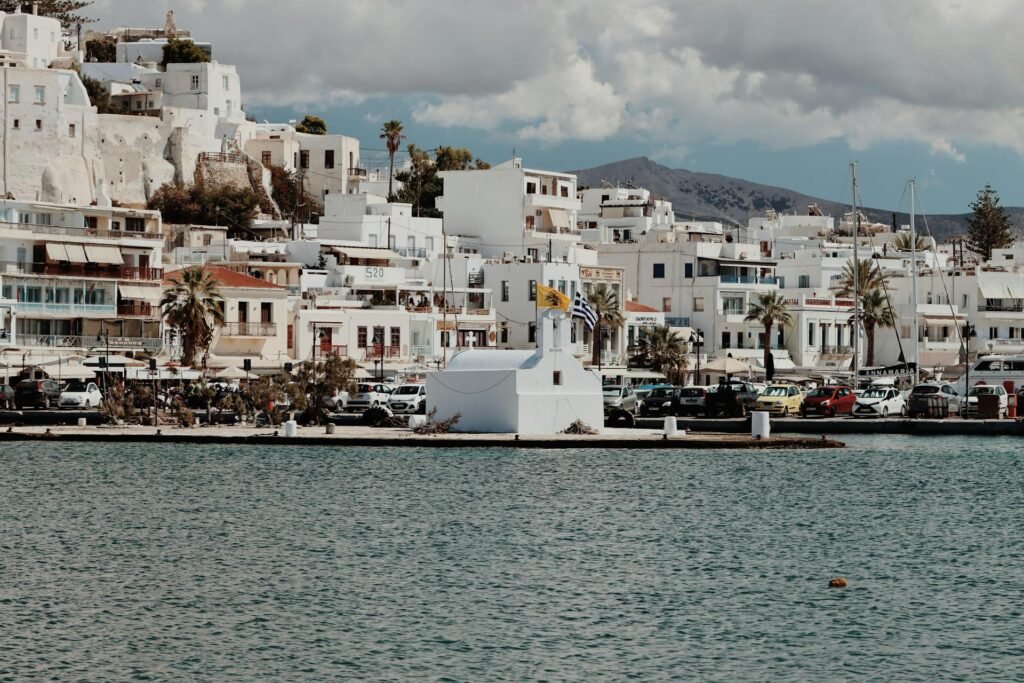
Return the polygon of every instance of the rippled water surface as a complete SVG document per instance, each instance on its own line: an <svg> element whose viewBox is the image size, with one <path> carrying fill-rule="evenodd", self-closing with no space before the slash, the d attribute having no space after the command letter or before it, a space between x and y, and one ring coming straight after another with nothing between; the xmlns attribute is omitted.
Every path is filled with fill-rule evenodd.
<svg viewBox="0 0 1024 683"><path fill-rule="evenodd" d="M1024 492L1020 440L850 437L848 450L796 452L595 452L490 450L453 452L382 448L350 450L112 445L0 446L0 679L335 680L719 679L1018 679L1024 677ZM837 574L849 578L849 589L829 590L826 581Z"/></svg>

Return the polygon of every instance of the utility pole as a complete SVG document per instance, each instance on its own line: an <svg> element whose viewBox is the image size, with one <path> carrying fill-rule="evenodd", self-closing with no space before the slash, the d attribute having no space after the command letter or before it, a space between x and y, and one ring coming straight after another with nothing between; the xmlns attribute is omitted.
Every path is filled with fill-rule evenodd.
<svg viewBox="0 0 1024 683"><path fill-rule="evenodd" d="M913 374L915 387L920 381L919 370L919 327L917 281L916 243L915 212L916 207L915 196L916 182L912 177L909 181L910 189L910 208L909 219L912 260L912 307L913 321L912 330L914 351L913 355L915 366Z"/></svg>
<svg viewBox="0 0 1024 683"><path fill-rule="evenodd" d="M391 242L392 233L391 228L391 217L389 216L387 220L387 249L393 249Z"/></svg>
<svg viewBox="0 0 1024 683"><path fill-rule="evenodd" d="M853 373L852 380L854 389L858 389L859 361L860 317L860 293L858 247L858 226L859 220L857 212L857 195L856 162L851 162L852 196L852 213L851 217L853 236L853 269L854 315L852 369Z"/></svg>

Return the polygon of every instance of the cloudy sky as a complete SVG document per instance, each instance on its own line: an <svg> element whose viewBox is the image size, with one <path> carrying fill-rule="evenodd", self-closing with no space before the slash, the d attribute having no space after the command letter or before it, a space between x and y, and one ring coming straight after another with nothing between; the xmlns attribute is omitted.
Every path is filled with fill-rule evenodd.
<svg viewBox="0 0 1024 683"><path fill-rule="evenodd" d="M314 112L327 120L330 130L359 137L367 155L382 146L376 135L383 119L402 119L410 140L425 148L445 144L468 147L491 163L505 160L514 148L530 165L566 171L643 154L669 166L720 173L783 186L836 201L849 201L847 163L858 160L863 202L882 208L899 208L907 178L916 176L926 212L963 212L980 186L989 181L1010 205L1024 205L1024 79L1020 78L1024 14L1016 0L924 0L833 2L814 0L516 0L131 0L97 0L92 10L103 29L121 25L162 25L166 9L175 9L179 28L189 28L196 39L213 42L217 61L238 64L249 111L259 119L286 120Z"/></svg>

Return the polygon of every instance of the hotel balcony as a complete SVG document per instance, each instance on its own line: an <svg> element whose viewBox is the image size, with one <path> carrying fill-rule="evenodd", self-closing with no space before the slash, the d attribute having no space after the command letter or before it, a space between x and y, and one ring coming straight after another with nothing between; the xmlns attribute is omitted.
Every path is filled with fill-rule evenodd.
<svg viewBox="0 0 1024 683"><path fill-rule="evenodd" d="M355 167L349 167L348 170L348 176L350 180L359 180L368 178L368 173L367 169Z"/></svg>
<svg viewBox="0 0 1024 683"><path fill-rule="evenodd" d="M252 323L248 322L236 322L232 323L225 323L221 328L221 336L238 337L273 337L277 335L278 328L276 323L268 322L269 323L259 322Z"/></svg>
<svg viewBox="0 0 1024 683"><path fill-rule="evenodd" d="M31 317L60 315L65 316L70 315L78 317L113 317L117 315L117 307L114 303L106 304L65 303L43 302L32 302L18 301L15 305L15 309L18 314L27 315Z"/></svg>
<svg viewBox="0 0 1024 683"><path fill-rule="evenodd" d="M109 344L107 338L101 338L98 343L95 336L67 335L56 334L46 335L35 335L18 333L16 338L18 347L78 348L83 349L106 349L109 345L110 351L143 351L150 354L159 353L163 347L163 338L135 337L109 337Z"/></svg>
<svg viewBox="0 0 1024 683"><path fill-rule="evenodd" d="M14 262L0 262L3 273L9 274L45 275L84 278L115 279L137 281L161 281L163 276L163 268L142 268L120 265L95 265L89 264Z"/></svg>

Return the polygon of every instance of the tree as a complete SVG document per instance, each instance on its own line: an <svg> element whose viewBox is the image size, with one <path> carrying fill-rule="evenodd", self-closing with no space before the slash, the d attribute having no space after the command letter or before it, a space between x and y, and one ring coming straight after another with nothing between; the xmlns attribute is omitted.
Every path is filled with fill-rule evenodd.
<svg viewBox="0 0 1024 683"><path fill-rule="evenodd" d="M101 82L84 75L80 74L81 79L89 97L91 105L97 108L97 114L102 114L115 113L110 103L108 88Z"/></svg>
<svg viewBox="0 0 1024 683"><path fill-rule="evenodd" d="M100 39L93 39L86 42L86 51L85 58L87 62L94 62L111 63L116 62L116 40L107 37Z"/></svg>
<svg viewBox="0 0 1024 683"><path fill-rule="evenodd" d="M169 277L170 285L165 291L161 306L168 324L179 329L182 345L182 355L181 362L183 366L193 366L197 356L208 349L213 337L214 326L224 324L223 300L213 276L199 267L190 267L181 271L179 275Z"/></svg>
<svg viewBox="0 0 1024 683"><path fill-rule="evenodd" d="M251 236L250 226L258 211L259 201L254 191L249 187L238 187L227 184L218 185L196 184L189 186L178 183L166 183L156 190L147 203L149 209L160 211L165 222L175 224L227 225L229 237Z"/></svg>
<svg viewBox="0 0 1024 683"><path fill-rule="evenodd" d="M91 23L96 20L78 12L92 5L92 0L40 0L38 6L39 15L57 19L61 22L62 30L66 33L70 33L77 25ZM13 13L19 10L23 4L23 0L0 0L0 11L7 13Z"/></svg>
<svg viewBox="0 0 1024 683"><path fill-rule="evenodd" d="M355 362L349 358L344 358L333 352L325 355L322 359L318 358L316 363L311 362L303 363L295 373L295 381L289 385L288 391L294 409L304 411L304 422L320 425L326 416L324 401L325 396L333 395L338 391L355 392L355 386L353 380L356 368Z"/></svg>
<svg viewBox="0 0 1024 683"><path fill-rule="evenodd" d="M604 284L600 284L593 287L587 296L588 302L594 310L597 316L597 320L592 333L592 364L599 365L600 361L602 330L606 327L612 329L622 327L624 320L615 291L610 287Z"/></svg>
<svg viewBox="0 0 1024 683"><path fill-rule="evenodd" d="M297 222L306 223L313 222L323 211L323 205L318 198L306 191L302 176L299 172L291 172L281 166L272 165L269 167L271 174L271 195L284 216L290 216Z"/></svg>
<svg viewBox="0 0 1024 683"><path fill-rule="evenodd" d="M192 63L204 63L210 61L210 56L196 45L192 40L173 38L169 38L163 48L163 58L161 64L164 68L169 64Z"/></svg>
<svg viewBox="0 0 1024 683"><path fill-rule="evenodd" d="M909 232L901 232L897 234L892 243L894 248L899 251L911 251L911 241ZM919 235L915 235L914 248L918 251L925 251L928 247L925 239Z"/></svg>
<svg viewBox="0 0 1024 683"><path fill-rule="evenodd" d="M885 295L877 288L864 293L861 298L860 312L861 320L867 344L866 357L866 362L869 367L875 364L875 333L877 328L890 328L895 326L895 316ZM854 327L854 341L856 342L857 331L856 327L855 312L850 318L850 322Z"/></svg>
<svg viewBox="0 0 1024 683"><path fill-rule="evenodd" d="M388 197L389 201L394 198L392 188L394 173L394 157L402 141L406 137L403 133L403 126L401 122L397 120L391 120L384 123L381 129L381 133L379 137L385 141L389 156L389 174Z"/></svg>
<svg viewBox="0 0 1024 683"><path fill-rule="evenodd" d="M306 115L295 127L296 132L317 135L325 135L327 132L327 126L324 120L319 117L311 115Z"/></svg>
<svg viewBox="0 0 1024 683"><path fill-rule="evenodd" d="M668 326L658 326L647 330L639 341L640 353L652 369L665 375L672 384L683 384L683 375L688 368L688 364L683 339Z"/></svg>
<svg viewBox="0 0 1024 683"><path fill-rule="evenodd" d="M404 186L397 192L397 200L412 204L416 216L440 217L440 213L436 208L436 198L443 193L443 182L437 174L443 171L485 169L491 166L479 158L475 159L469 149L443 146L437 148L434 160L430 157L429 153L413 144L407 146L409 157L409 170L400 172L395 176Z"/></svg>
<svg viewBox="0 0 1024 683"><path fill-rule="evenodd" d="M1005 248L1013 245L1016 240L1015 230L1006 209L1001 206L998 193L987 184L978 193L976 199L970 206L974 214L967 218L968 225L967 244L971 250L981 255L984 261L990 260L994 249Z"/></svg>
<svg viewBox="0 0 1024 683"><path fill-rule="evenodd" d="M769 367L769 356L771 352L771 342L772 332L776 325L789 326L793 324L793 317L788 311L788 306L784 295L780 292L767 292L757 296L756 301L752 302L744 319L748 322L758 322L764 329L763 358L763 366L767 371Z"/></svg>
<svg viewBox="0 0 1024 683"><path fill-rule="evenodd" d="M882 288L889 283L890 278L889 274L883 272L877 262L873 259L859 260L857 262L858 288L861 293ZM851 258L844 266L839 282L839 296L846 297L853 296L854 290L854 262Z"/></svg>

